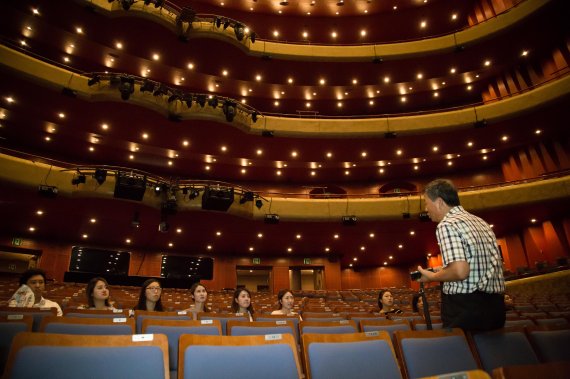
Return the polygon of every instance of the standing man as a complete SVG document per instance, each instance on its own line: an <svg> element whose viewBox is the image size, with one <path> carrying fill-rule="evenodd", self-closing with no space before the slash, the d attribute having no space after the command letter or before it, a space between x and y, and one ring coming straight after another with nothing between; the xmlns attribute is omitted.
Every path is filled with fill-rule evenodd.
<svg viewBox="0 0 570 379"><path fill-rule="evenodd" d="M443 179L437 179L428 184L424 192L427 211L431 220L438 223L436 234L443 260L444 268L437 272L428 271L419 266L418 269L422 275L419 282L443 282L442 307L441 313L444 328L458 327L470 331L482 331L503 328L505 321L504 290L505 286L502 269L502 260L495 236L490 226L482 219L464 210L460 203L457 190L451 181Z"/></svg>

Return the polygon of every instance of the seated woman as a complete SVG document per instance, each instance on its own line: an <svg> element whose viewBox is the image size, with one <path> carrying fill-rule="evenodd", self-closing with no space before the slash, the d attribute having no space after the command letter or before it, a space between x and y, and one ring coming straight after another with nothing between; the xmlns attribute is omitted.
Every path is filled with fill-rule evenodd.
<svg viewBox="0 0 570 379"><path fill-rule="evenodd" d="M134 308L134 310L155 311L163 312L163 306L161 300L162 289L159 281L155 279L148 279L142 284L137 305Z"/></svg>
<svg viewBox="0 0 570 379"><path fill-rule="evenodd" d="M413 295L412 300L412 309L414 313L418 313L423 319L424 317L423 300L420 294L417 293Z"/></svg>
<svg viewBox="0 0 570 379"><path fill-rule="evenodd" d="M46 273L42 269L32 268L34 269L29 269L22 274L19 281L21 287L16 291L9 301L8 306L11 307L23 307L46 308L57 308L57 316L62 316L63 313L58 303L46 299L42 296L45 291Z"/></svg>
<svg viewBox="0 0 570 379"><path fill-rule="evenodd" d="M114 310L115 308L110 304L109 300L110 294L107 281L101 277L95 277L89 281L87 286L86 293L88 302L88 306L79 306L78 309L103 310Z"/></svg>
<svg viewBox="0 0 570 379"><path fill-rule="evenodd" d="M183 311L194 313L193 314L195 320L197 317L197 313L202 312L210 312L210 310L206 304L208 294L205 285L198 283L194 283L190 289L192 299L194 300L194 304L188 308Z"/></svg>
<svg viewBox="0 0 570 379"><path fill-rule="evenodd" d="M253 317L254 311L253 307L251 303L251 296L250 291L244 288L239 288L234 291L233 299L231 307L233 313L247 315L250 321L253 321Z"/></svg>
<svg viewBox="0 0 570 379"><path fill-rule="evenodd" d="M270 315L284 315L288 316L297 315L299 314L293 311L294 301L294 295L289 289L283 289L279 291L277 296L278 300L278 309L273 311Z"/></svg>
<svg viewBox="0 0 570 379"><path fill-rule="evenodd" d="M378 298L378 305L380 309L379 315L399 314L403 313L401 310L393 307L394 299L390 291L386 290L380 290Z"/></svg>

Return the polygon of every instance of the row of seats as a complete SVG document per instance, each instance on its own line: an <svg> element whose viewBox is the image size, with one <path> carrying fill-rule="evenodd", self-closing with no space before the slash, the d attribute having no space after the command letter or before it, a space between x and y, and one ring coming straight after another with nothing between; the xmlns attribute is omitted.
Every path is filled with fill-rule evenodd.
<svg viewBox="0 0 570 379"><path fill-rule="evenodd" d="M509 332L505 330L500 332L473 335L473 344L479 350L482 345L484 351L479 353L480 366L490 372L495 368L505 364L518 364L522 363L537 364L540 360L547 361L570 360L570 350L566 348L570 338L570 330L557 331L534 329L528 334L534 339L540 353L534 353L522 328ZM141 333L162 334L167 336L169 347L169 368L174 371L178 370L179 348L178 344L181 336L186 334L219 335L227 334L231 336L290 334L295 340L299 339L294 321L299 319L275 316L268 318L272 321L259 321L254 323L205 314L210 317L201 321L165 319L148 312L142 320ZM135 329L135 320L123 317L119 318L72 318L51 316L43 319L39 330L48 333L85 334L132 334ZM336 322L320 322L303 321L299 323L300 341L306 350L305 336L316 334L336 335L345 334L354 334L357 330L356 322L352 320L344 321ZM396 346L400 346L397 335L408 335L421 336L420 331L410 329L410 325L405 321L375 320L361 320L361 330L366 330L370 336L382 334L394 339ZM461 367L455 365L458 352L462 351L460 346L453 346L443 357L448 360L453 357L452 361L442 366L448 370L472 368L472 360L466 359ZM11 319L6 316L5 322L0 324L26 324L25 330L31 330L32 320L31 316L22 316L15 318L13 314ZM423 376L432 374L421 365L417 368L409 367L412 373L421 372ZM428 331L425 335L433 337L435 332L448 336L448 331ZM424 349L428 352L433 350L432 341ZM227 332L222 331L221 319L225 321ZM429 358L426 362L442 359L434 356ZM404 350L397 355L404 361ZM414 356L421 353L415 351Z"/></svg>
<svg viewBox="0 0 570 379"><path fill-rule="evenodd" d="M230 336L187 334L179 335L175 344L177 352L173 361L171 337L160 333L126 336L83 336L79 338L65 334L21 333L14 338L6 371L6 378L31 378L40 376L64 378L83 377L87 371L89 377L124 378L249 378L254 377L301 378L301 360L306 378L418 378L482 368L493 374L502 367L523 364L541 368L543 377L553 377L544 372L549 366L540 363L558 363L566 375L570 366L569 350L560 345L570 339L570 330L530 331L528 335L522 330L507 330L477 334L466 337L460 329L430 331L396 331L394 344L386 331L348 334L303 334L300 361L293 335L279 333L251 336Z"/></svg>

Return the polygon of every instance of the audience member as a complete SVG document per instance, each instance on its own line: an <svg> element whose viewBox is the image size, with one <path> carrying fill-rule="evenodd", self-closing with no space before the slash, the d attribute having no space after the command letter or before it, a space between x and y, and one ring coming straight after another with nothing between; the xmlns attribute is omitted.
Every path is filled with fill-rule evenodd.
<svg viewBox="0 0 570 379"><path fill-rule="evenodd" d="M299 315L293 310L294 304L294 295L289 289L283 289L279 291L277 296L278 300L278 309L273 311L271 314L274 315L284 315L288 316L295 315Z"/></svg>
<svg viewBox="0 0 570 379"><path fill-rule="evenodd" d="M43 293L45 292L46 272L40 269L34 268L33 269L29 269L22 274L19 281L21 287L16 291L8 303L9 307L23 307L46 308L57 308L57 316L62 316L63 313L58 303L44 298Z"/></svg>
<svg viewBox="0 0 570 379"><path fill-rule="evenodd" d="M419 293L417 293L413 295L412 300L412 312L417 313L424 318L423 299Z"/></svg>
<svg viewBox="0 0 570 379"><path fill-rule="evenodd" d="M82 306L78 307L79 309L102 310L114 310L115 308L110 304L109 300L110 294L107 281L101 277L95 277L90 280L87 285L86 293L88 302L88 306Z"/></svg>
<svg viewBox="0 0 570 379"><path fill-rule="evenodd" d="M239 288L234 291L233 299L231 304L232 312L239 314L243 314L247 316L253 322L253 317L254 311L253 306L251 303L251 295L249 291L245 288Z"/></svg>
<svg viewBox="0 0 570 379"><path fill-rule="evenodd" d="M185 309L186 312L192 312L195 320L197 316L197 313L202 312L210 312L210 310L207 306L206 303L208 295L206 287L198 282L192 285L190 289L191 295L194 302L189 308Z"/></svg>
<svg viewBox="0 0 570 379"><path fill-rule="evenodd" d="M380 309L380 315L399 314L403 313L401 310L393 307L394 299L390 291L386 290L380 290L378 298L378 305Z"/></svg>
<svg viewBox="0 0 570 379"><path fill-rule="evenodd" d="M163 306L161 300L162 290L161 285L159 281L151 278L147 280L142 284L137 305L134 308L134 310L155 311L163 311Z"/></svg>
<svg viewBox="0 0 570 379"><path fill-rule="evenodd" d="M505 311L510 311L515 309L514 306L514 302L512 298L507 294L504 295Z"/></svg>

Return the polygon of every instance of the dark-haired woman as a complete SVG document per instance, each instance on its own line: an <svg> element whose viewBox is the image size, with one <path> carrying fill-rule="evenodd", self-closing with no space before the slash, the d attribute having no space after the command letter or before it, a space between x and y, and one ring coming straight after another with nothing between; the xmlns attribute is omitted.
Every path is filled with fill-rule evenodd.
<svg viewBox="0 0 570 379"><path fill-rule="evenodd" d="M134 308L134 310L156 311L163 312L163 306L161 301L162 289L161 285L159 281L155 279L148 279L143 283L140 291L138 303Z"/></svg>
<svg viewBox="0 0 570 379"><path fill-rule="evenodd" d="M253 322L253 315L254 311L253 306L251 303L251 296L250 291L244 288L241 288L234 291L233 299L231 307L233 313L246 315Z"/></svg>

